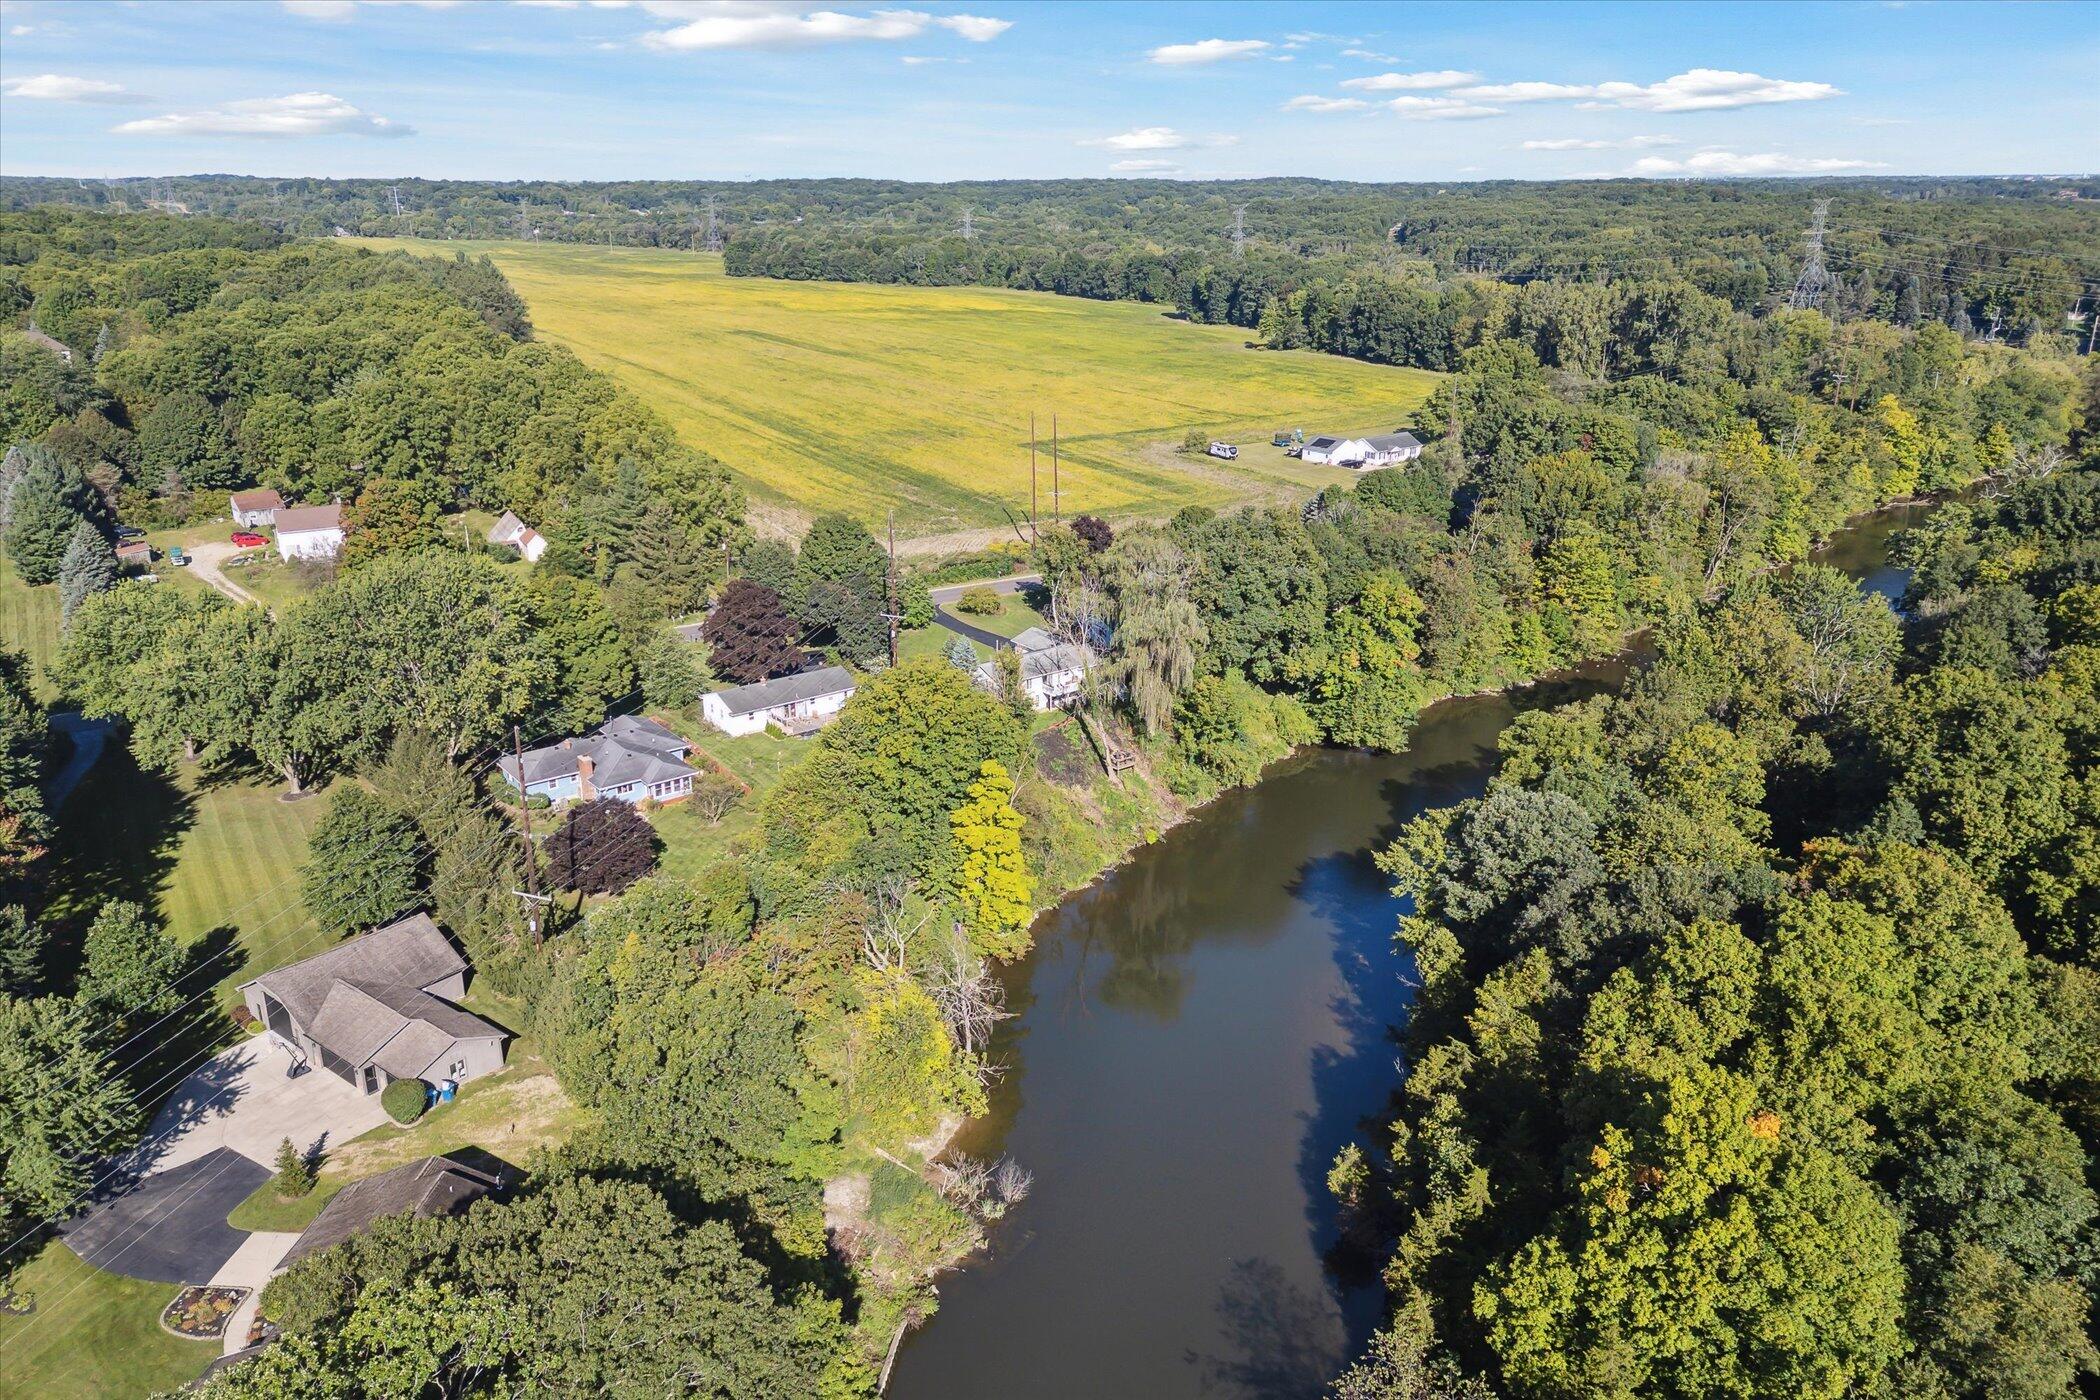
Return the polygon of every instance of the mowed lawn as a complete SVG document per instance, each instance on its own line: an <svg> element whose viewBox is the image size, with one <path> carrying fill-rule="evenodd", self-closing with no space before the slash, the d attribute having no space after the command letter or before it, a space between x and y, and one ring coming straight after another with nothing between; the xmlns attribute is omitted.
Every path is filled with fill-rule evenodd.
<svg viewBox="0 0 2100 1400"><path fill-rule="evenodd" d="M31 587L22 581L10 560L0 551L0 647L24 653L29 658L32 680L40 699L48 702L56 697L56 688L49 678L60 640L60 604L56 586Z"/></svg>
<svg viewBox="0 0 2100 1400"><path fill-rule="evenodd" d="M1029 413L1040 432L1041 515L1051 515L1050 419L1059 418L1064 513L1159 514L1186 505L1310 492L1304 471L1269 454L1231 464L1165 451L1191 429L1240 444L1266 443L1275 429L1386 431L1409 423L1437 376L1312 353L1249 350L1246 329L1180 323L1159 306L1100 302L1004 289L903 287L726 277L716 255L577 245L369 240L439 254L488 252L527 302L537 332L613 375L667 416L686 441L734 467L760 499L808 511L844 509L874 523L894 506L901 535L1001 526L1030 506Z"/></svg>
<svg viewBox="0 0 2100 1400"><path fill-rule="evenodd" d="M0 1316L0 1394L51 1400L127 1400L177 1388L196 1378L219 1352L219 1342L182 1341L158 1325L158 1313L176 1295L176 1286L128 1279L97 1271L80 1260L60 1242L52 1241L11 1280L10 1287L33 1298L37 1309L27 1316Z"/></svg>

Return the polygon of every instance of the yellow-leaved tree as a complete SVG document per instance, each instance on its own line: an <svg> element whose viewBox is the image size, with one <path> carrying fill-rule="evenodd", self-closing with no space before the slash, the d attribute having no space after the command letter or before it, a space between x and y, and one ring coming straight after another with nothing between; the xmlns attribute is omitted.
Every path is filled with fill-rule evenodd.
<svg viewBox="0 0 2100 1400"><path fill-rule="evenodd" d="M1024 820L1012 804L1014 785L1004 765L987 759L968 790L968 800L950 814L951 830L959 852L951 888L958 915L976 953L1006 959L1026 951L1035 883L1028 870L1019 835Z"/></svg>

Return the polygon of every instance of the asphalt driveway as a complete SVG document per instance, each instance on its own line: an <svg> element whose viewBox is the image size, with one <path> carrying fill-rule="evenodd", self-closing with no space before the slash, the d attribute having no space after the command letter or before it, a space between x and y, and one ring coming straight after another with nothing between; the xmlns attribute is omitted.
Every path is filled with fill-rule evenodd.
<svg viewBox="0 0 2100 1400"><path fill-rule="evenodd" d="M96 1268L129 1277L173 1284L201 1283L212 1279L248 1238L248 1233L228 1226L226 1216L272 1174L268 1169L232 1150L220 1148L167 1171L155 1173L59 1227L59 1235L76 1254Z"/></svg>

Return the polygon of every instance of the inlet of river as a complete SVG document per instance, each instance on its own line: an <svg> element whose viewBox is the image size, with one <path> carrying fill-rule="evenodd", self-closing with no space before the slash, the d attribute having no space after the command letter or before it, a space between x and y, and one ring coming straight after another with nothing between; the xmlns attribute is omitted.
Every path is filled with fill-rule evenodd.
<svg viewBox="0 0 2100 1400"><path fill-rule="evenodd" d="M1492 772L1499 733L1520 710L1561 704L1620 684L1633 660L1617 658L1511 694L1451 700L1427 710L1403 754L1307 749L1273 767L1256 786L1229 794L1042 918L1034 953L1013 968L1000 1053L1007 1067L987 1117L969 1126L957 1146L980 1156L1011 1154L1035 1173L1034 1193L993 1231L990 1251L941 1281L939 1314L903 1345L890 1388L897 1400L1094 1400L1316 1396L1379 1324L1382 1302L1374 1272L1335 1261L1336 1217L1323 1180L1335 1153L1387 1110L1398 1079L1396 1034L1410 999L1392 937L1401 908L1370 858L1410 816L1480 794ZM1893 601L1907 581L1887 560L1888 537L1927 508L1907 506L1866 519L1818 556Z"/></svg>

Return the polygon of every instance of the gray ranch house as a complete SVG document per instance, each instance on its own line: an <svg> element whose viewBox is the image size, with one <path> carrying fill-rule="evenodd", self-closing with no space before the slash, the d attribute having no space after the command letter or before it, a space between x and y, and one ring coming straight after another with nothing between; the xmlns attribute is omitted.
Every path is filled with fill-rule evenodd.
<svg viewBox="0 0 2100 1400"><path fill-rule="evenodd" d="M505 756L498 764L505 777L527 797L541 795L555 803L609 797L636 804L648 797L661 802L689 796L697 770L685 761L691 747L688 741L657 721L642 717L615 716L590 733L524 752L522 781L517 758Z"/></svg>
<svg viewBox="0 0 2100 1400"><path fill-rule="evenodd" d="M286 1049L296 1064L316 1063L368 1095L397 1079L461 1083L502 1068L507 1032L455 1004L464 995L468 963L426 914L419 913L345 942L312 958L263 974L239 987L249 1010L265 1028L265 1037Z"/></svg>

